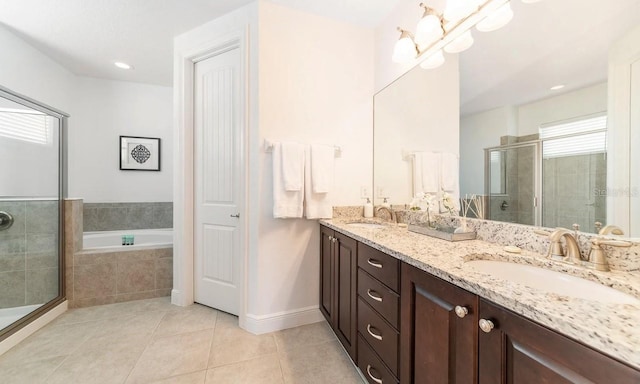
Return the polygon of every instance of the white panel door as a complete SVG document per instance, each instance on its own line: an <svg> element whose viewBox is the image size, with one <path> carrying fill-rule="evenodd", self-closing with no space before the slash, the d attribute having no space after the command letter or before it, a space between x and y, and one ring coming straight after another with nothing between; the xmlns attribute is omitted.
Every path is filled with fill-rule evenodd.
<svg viewBox="0 0 640 384"><path fill-rule="evenodd" d="M241 259L240 248L242 233L240 224L243 219L241 184L241 147L240 84L240 50L236 48L195 64L194 134L195 210L194 214L195 228L194 298L196 302L237 315L240 307L240 297Z"/></svg>

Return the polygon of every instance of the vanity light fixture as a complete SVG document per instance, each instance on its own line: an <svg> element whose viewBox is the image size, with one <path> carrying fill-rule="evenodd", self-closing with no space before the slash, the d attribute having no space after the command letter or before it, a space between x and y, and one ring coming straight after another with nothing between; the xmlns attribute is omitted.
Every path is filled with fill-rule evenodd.
<svg viewBox="0 0 640 384"><path fill-rule="evenodd" d="M498 29L507 24L513 17L513 12L510 5L510 0L448 0L444 12L440 15L433 9L423 3L419 6L425 10L417 26L415 38L410 32L398 27L401 34L399 40L395 43L392 60L397 63L408 63L416 59L422 62L427 61L433 54L438 56L421 66L425 69L434 68L444 63L444 56L440 56L443 50L449 53L456 53L461 52L471 47L474 41L470 31L475 25L479 31L487 32ZM525 2L534 2L538 0L521 0Z"/></svg>
<svg viewBox="0 0 640 384"><path fill-rule="evenodd" d="M130 65L126 63L118 61L117 61L113 63L115 64L114 65L119 68L122 69L128 70L133 69L133 66Z"/></svg>
<svg viewBox="0 0 640 384"><path fill-rule="evenodd" d="M442 65L445 61L444 55L441 49L433 54L425 60L420 63L420 67L424 69L431 69L436 68Z"/></svg>

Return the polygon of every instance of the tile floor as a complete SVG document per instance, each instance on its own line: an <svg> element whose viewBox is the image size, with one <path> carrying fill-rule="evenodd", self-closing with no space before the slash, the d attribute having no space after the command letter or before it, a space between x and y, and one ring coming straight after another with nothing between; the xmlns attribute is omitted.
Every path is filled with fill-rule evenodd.
<svg viewBox="0 0 640 384"><path fill-rule="evenodd" d="M171 305L168 298L160 298L70 310L11 350L0 357L0 382L7 384L61 383L66 384L80 383L85 384L120 383L130 384L163 383L189 384L278 383L362 383L359 375L327 324L323 322L259 336L248 333L237 327L237 317L199 305L184 308Z"/></svg>

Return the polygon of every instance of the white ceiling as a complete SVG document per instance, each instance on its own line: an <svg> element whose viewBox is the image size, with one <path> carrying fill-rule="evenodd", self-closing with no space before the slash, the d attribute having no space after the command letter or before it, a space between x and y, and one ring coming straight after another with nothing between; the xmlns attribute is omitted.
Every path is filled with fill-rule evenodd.
<svg viewBox="0 0 640 384"><path fill-rule="evenodd" d="M559 84L566 84L563 93L607 80L607 54L610 46L634 26L640 25L640 0L618 0L604 2L600 0L545 0L534 4L525 4L519 1L512 1L515 17L507 26L497 31L485 33L474 31L476 43L469 50L462 53L460 57L461 87L461 114L466 115L505 105L518 105L554 95L550 87Z"/></svg>
<svg viewBox="0 0 640 384"><path fill-rule="evenodd" d="M0 0L0 23L38 49L77 75L156 84L170 86L172 82L172 41L173 37L251 2L252 0L26 0ZM274 0L273 2L344 21L371 27L378 23L395 5L398 0ZM113 61L123 61L136 67L134 71L122 71L113 65Z"/></svg>

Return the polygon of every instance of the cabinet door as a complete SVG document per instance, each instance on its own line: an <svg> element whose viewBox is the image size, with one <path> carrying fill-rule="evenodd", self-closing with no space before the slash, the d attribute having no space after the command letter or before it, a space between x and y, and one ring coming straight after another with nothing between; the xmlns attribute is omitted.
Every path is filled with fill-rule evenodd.
<svg viewBox="0 0 640 384"><path fill-rule="evenodd" d="M356 356L357 320L356 313L356 299L357 293L356 289L357 273L357 242L353 239L336 232L334 236L337 240L335 251L336 274L335 275L335 311L334 316L335 320L334 327L336 334L351 357L355 362Z"/></svg>
<svg viewBox="0 0 640 384"><path fill-rule="evenodd" d="M401 280L401 361L400 382L405 383L477 383L477 339L478 335L477 316L477 296L470 293L403 262ZM466 309L467 313L460 313L463 317L456 315L456 306Z"/></svg>
<svg viewBox="0 0 640 384"><path fill-rule="evenodd" d="M481 331L479 337L480 354L479 359L479 378L481 384L497 384L514 383L520 384L555 383L640 383L640 373L625 365L579 343L484 300L480 301L479 315L481 319L491 321L494 328L487 333Z"/></svg>
<svg viewBox="0 0 640 384"><path fill-rule="evenodd" d="M333 285L334 281L333 274L334 267L333 256L333 246L332 239L335 232L323 226L320 226L320 285L319 289L320 295L320 309L329 324L333 326L334 322L333 316L334 310L333 305L334 301L333 294Z"/></svg>

